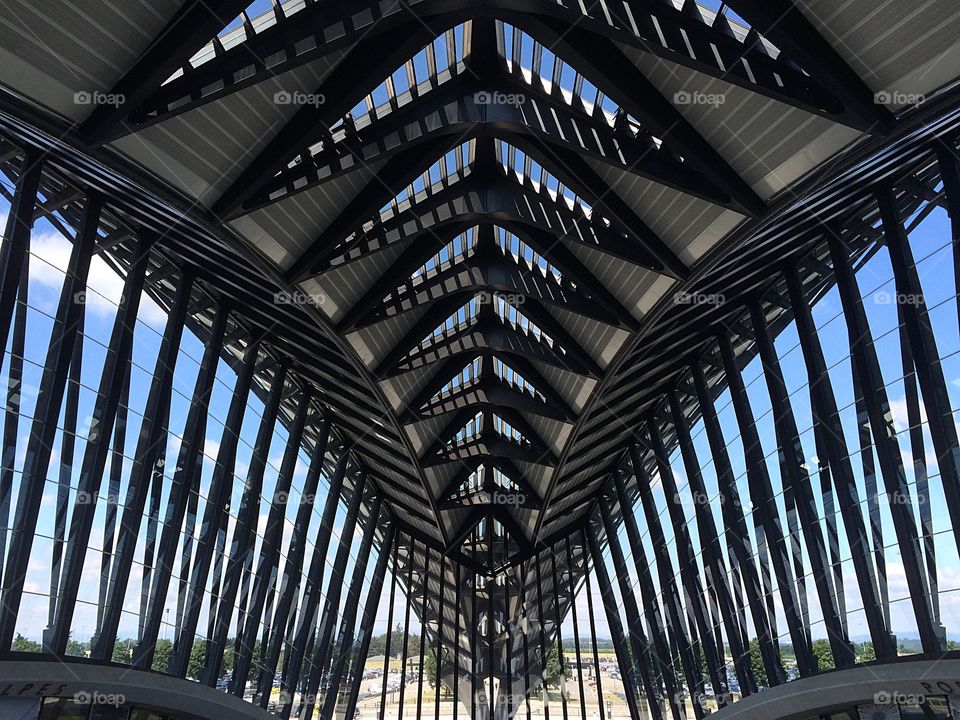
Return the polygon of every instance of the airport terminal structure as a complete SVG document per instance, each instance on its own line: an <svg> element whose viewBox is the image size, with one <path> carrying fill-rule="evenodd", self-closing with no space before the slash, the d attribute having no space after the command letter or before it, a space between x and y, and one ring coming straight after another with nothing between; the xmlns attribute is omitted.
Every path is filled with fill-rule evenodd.
<svg viewBox="0 0 960 720"><path fill-rule="evenodd" d="M956 720L960 710L960 4L943 0L0 0L0 720L727 720Z"/></svg>

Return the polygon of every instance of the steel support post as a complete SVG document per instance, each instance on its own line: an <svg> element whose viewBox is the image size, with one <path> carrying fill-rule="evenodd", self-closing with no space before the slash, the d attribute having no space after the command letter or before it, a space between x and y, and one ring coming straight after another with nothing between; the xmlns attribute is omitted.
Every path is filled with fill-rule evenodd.
<svg viewBox="0 0 960 720"><path fill-rule="evenodd" d="M650 676L650 659L654 654L642 627L642 622L633 587L631 586L625 557L617 535L617 528L613 521L611 508L601 495L598 504L598 510L607 538L615 573L618 581L628 628L627 634L632 650L633 665L631 675L635 677L639 675L645 691L647 702L654 720L662 720L663 716L662 706L659 700L661 689Z"/></svg>
<svg viewBox="0 0 960 720"><path fill-rule="evenodd" d="M442 687L443 645L446 581L445 557L440 553L438 554L439 570L438 625L435 649L436 674L434 683L435 691L435 707L434 712L435 720L439 720L440 712L440 699Z"/></svg>
<svg viewBox="0 0 960 720"><path fill-rule="evenodd" d="M586 720L586 708L584 700L585 695L582 671L582 660L579 629L578 624L578 616L575 599L576 595L575 587L573 555L569 535L565 540L565 546L568 576L568 592L570 597L576 661L578 670L577 674L579 695L579 701L581 713L581 720Z"/></svg>
<svg viewBox="0 0 960 720"><path fill-rule="evenodd" d="M0 647L9 648L13 640L28 566L35 536L36 524L48 471L69 368L84 306L81 301L96 241L103 201L99 194L91 193L87 198L69 259L48 347L22 469L20 489L0 598ZM33 205L24 198L23 204L11 209L14 227L5 246L11 246L11 255L0 262L0 272L22 272L28 239L28 211L32 219ZM1 333L5 342L17 289L16 283L9 286L10 299L2 298L8 288L0 287L0 306L8 301L10 310L3 309Z"/></svg>
<svg viewBox="0 0 960 720"><path fill-rule="evenodd" d="M25 259L23 273L16 302L16 308L13 324L13 335L8 366L6 401L4 413L2 441L2 459L0 459L0 558L6 557L12 491L16 468L17 445L19 436L25 342L28 308L28 289L29 283L28 264ZM3 575L2 561L0 563L0 582Z"/></svg>
<svg viewBox="0 0 960 720"><path fill-rule="evenodd" d="M639 530L628 495L625 477L615 470L614 474L617 496L621 511L621 516L633 557L645 615L653 639L652 656L657 663L659 675L663 681L674 720L686 720L686 710L673 667L673 659L666 636L664 623L650 569ZM639 450L635 445L630 445L629 452L632 466L638 466L641 462Z"/></svg>
<svg viewBox="0 0 960 720"><path fill-rule="evenodd" d="M142 294L153 238L140 233L131 247L132 263L126 278L102 372L82 461L66 550L55 623L46 638L46 649L56 655L64 653L69 636L83 568L110 444L111 435L114 431L122 393L130 366L136 320Z"/></svg>
<svg viewBox="0 0 960 720"><path fill-rule="evenodd" d="M314 660L308 676L306 687L306 701L302 702L299 714L301 718L313 718L315 702L322 681L327 680L328 684L327 693L331 692L327 668L330 663L334 646L334 633L345 582L345 573L361 511L366 487L366 478L362 474L356 481L350 503L341 533L340 540L324 598L320 624L317 629ZM361 545L361 551L368 545L365 532ZM263 693L269 702L269 692ZM349 612L345 607L344 616ZM263 707L264 697L260 701ZM281 714L285 719L289 715Z"/></svg>
<svg viewBox="0 0 960 720"><path fill-rule="evenodd" d="M345 448L338 459L326 498L303 591L298 614L298 622L281 680L281 716L288 717L301 672L304 656L318 607L332 531L349 462L349 454ZM269 690L265 693L263 688L271 688L282 648L283 634L281 627L286 627L286 619L290 615L293 602L293 578L289 579L286 592L282 592L273 623L276 627L271 639L271 647L262 651L265 661L258 675L257 690L269 700ZM305 508L304 527L297 535L297 556L302 562L311 510ZM311 461L311 472L322 473L324 457L318 446ZM270 574L275 575L276 559L261 557L261 567L266 563L270 564ZM252 647L256 628L254 624L249 634L245 631L245 639ZM277 527L282 526L283 514L278 514ZM269 582L264 571L264 584Z"/></svg>
<svg viewBox="0 0 960 720"><path fill-rule="evenodd" d="M246 349L235 383L208 492L190 580L181 635L191 640L190 645L179 643L170 660L169 673L178 677L185 677L210 569L212 563L216 537L222 528L226 525L230 495L233 483L239 437L261 345L255 340Z"/></svg>
<svg viewBox="0 0 960 720"><path fill-rule="evenodd" d="M375 498L370 507L360 546L354 562L353 571L350 583L346 588L347 595L337 635L338 641L335 656L331 657L326 689L320 717L334 718L337 707L341 699L341 684L345 678L344 673L352 667L351 655L356 645L354 637L357 613L360 603L360 596L379 519L382 503L381 498ZM352 690L352 678L347 698ZM335 644L331 634L331 647Z"/></svg>
<svg viewBox="0 0 960 720"><path fill-rule="evenodd" d="M392 561L390 595L388 603L388 610L383 671L383 679L380 704L378 716L378 720L384 720L387 696L390 657L392 653L393 623L398 571L398 557L400 541L400 535L395 535L392 551Z"/></svg>
<svg viewBox="0 0 960 720"><path fill-rule="evenodd" d="M651 479L645 469L637 446L631 446L631 461L650 538L655 554L655 563L665 609L667 634L672 637L678 652L695 716L702 719L704 712L703 680L699 660L693 653L693 643L687 632L685 614L677 582L677 577L661 523L660 515L653 498L651 488Z"/></svg>
<svg viewBox="0 0 960 720"><path fill-rule="evenodd" d="M728 573L723 561L720 540L703 477L699 460L691 438L688 421L681 407L676 391L672 390L666 394L693 502L703 560L707 593L715 607L719 605L719 613L734 662L735 671L741 688L748 694L756 691L756 681L753 675L743 639L743 629L739 622L739 611L733 600L727 581ZM721 688L726 692L726 673L724 669ZM722 643L719 647L722 662Z"/></svg>
<svg viewBox="0 0 960 720"><path fill-rule="evenodd" d="M568 713L565 682L566 664L563 653L561 599L561 592L556 561L556 553L550 552L551 561L554 607L554 611L556 627L556 643L559 665L561 669L560 680L560 686L561 704L563 720L568 720Z"/></svg>
<svg viewBox="0 0 960 720"><path fill-rule="evenodd" d="M202 455L207 417L229 311L226 305L220 304L216 312L201 362L186 423L167 507L167 511L157 555L149 608L143 635L134 651L133 665L138 668L149 668L152 663L173 567L174 555L182 530L182 526L190 497L197 492L202 466ZM181 636L178 631L174 649L184 641L192 645L194 638Z"/></svg>
<svg viewBox="0 0 960 720"><path fill-rule="evenodd" d="M356 658L351 671L352 680L343 718L350 720L355 717L363 672L378 611L385 577L391 552L395 545L395 527L388 521L374 571L360 623L361 638L355 649ZM387 628L388 638L391 629ZM384 659L389 663L388 656ZM439 694L439 685L438 681L437 688Z"/></svg>
<svg viewBox="0 0 960 720"><path fill-rule="evenodd" d="M410 535L410 543L408 547L407 565L404 618L404 633L401 654L400 683L398 705L398 720L402 720L403 714L403 703L406 685L407 662L409 645L410 614L412 601L411 593L415 549L416 545L415 539Z"/></svg>
<svg viewBox="0 0 960 720"><path fill-rule="evenodd" d="M763 592L757 572L741 499L712 396L700 364L695 362L691 366L700 409L718 481L721 514L724 520L732 562L743 580L760 650L768 685L775 686L786 680L777 649L774 644L768 616L763 603ZM756 692L756 686L750 688L750 692Z"/></svg>
<svg viewBox="0 0 960 720"><path fill-rule="evenodd" d="M29 265L29 252L31 231L33 226L39 185L42 177L44 152L29 147L25 152L9 209L3 236L4 241L0 246L0 347L6 347L19 289L26 276L25 272Z"/></svg>
<svg viewBox="0 0 960 720"><path fill-rule="evenodd" d="M703 587L700 580L696 557L690 537L686 517L656 418L650 415L647 420L648 432L662 485L676 540L680 576L689 603L688 610L692 614L702 645L708 671L714 689L726 688L726 675L721 676L721 649L716 645Z"/></svg>
<svg viewBox="0 0 960 720"><path fill-rule="evenodd" d="M837 609L830 568L819 519L796 423L779 362L764 314L759 305L753 304L749 310L764 371L764 376L771 401L778 445L780 452L784 489L790 488L794 495L813 576L824 619L824 623L836 666L842 668L853 664L855 659L852 645L846 635Z"/></svg>
<svg viewBox="0 0 960 720"><path fill-rule="evenodd" d="M630 667L628 648L624 644L625 633L622 627L614 593L603 557L601 548L593 528L584 528L584 534L589 545L593 558L595 572L616 655L620 669L627 703L631 718L635 720L641 720L642 716L637 702L637 694L632 685L633 673L629 671Z"/></svg>
<svg viewBox="0 0 960 720"><path fill-rule="evenodd" d="M122 612L122 608L133 563L152 475L162 465L166 424L172 390L173 378L193 285L192 275L184 275L178 284L172 306L166 322L138 436L138 441L130 473L123 513L111 570L102 623L92 641L91 658L105 661L111 657ZM153 550L149 537L145 549Z"/></svg>
<svg viewBox="0 0 960 720"><path fill-rule="evenodd" d="M878 659L896 657L896 648L886 623L876 581L876 572L870 557L870 541L860 508L861 504L832 384L811 311L805 300L800 279L794 270L788 270L785 275L795 322L807 371L813 420L822 430L822 444L831 473L863 604L864 612ZM908 578L921 574L918 567L916 573L906 570Z"/></svg>
<svg viewBox="0 0 960 720"><path fill-rule="evenodd" d="M276 584L280 554L280 544L294 470L296 466L310 405L311 392L307 389L300 398L292 422L287 430L287 442L274 488L260 549L246 620L234 671L245 677L249 674L256 642L258 626L262 623L265 631L278 631L281 626L270 628L270 609L264 612L268 592L272 591ZM261 660L265 659L265 652L269 644L269 637L265 637L260 645ZM264 700L262 695L259 699L262 708ZM257 672L258 683L263 674ZM268 689L266 699L268 703L270 694Z"/></svg>
<svg viewBox="0 0 960 720"><path fill-rule="evenodd" d="M839 239L830 234L828 242L848 333L852 364L861 382L866 409L883 480L890 499L890 511L910 590L912 604L923 646L928 652L941 647L941 640L933 628L928 588L922 570L923 558L919 535L912 509L914 505L902 461L899 444L872 335L862 303L860 292L845 248ZM953 515L959 508L947 507ZM935 410L928 407L929 418ZM955 536L959 526L954 523Z"/></svg>
<svg viewBox="0 0 960 720"><path fill-rule="evenodd" d="M602 720L607 720L605 716L605 708L602 698L604 697L600 667L597 642L596 620L593 599L592 583L588 569L589 561L584 557L585 575L585 582L587 598L588 617L591 637L591 645L597 689L599 718ZM585 542L581 546L585 552L586 546ZM582 539L585 541L585 535Z"/></svg>
<svg viewBox="0 0 960 720"><path fill-rule="evenodd" d="M767 546L777 583L791 640L796 654L798 670L802 677L813 674L817 668L802 620L803 616L795 588L795 583L782 527L755 420L733 347L728 336L722 330L718 335L719 348L743 446L749 491L753 510L755 529L759 545L761 541ZM771 630L774 626L775 616L769 613Z"/></svg>
<svg viewBox="0 0 960 720"><path fill-rule="evenodd" d="M310 459L310 464L291 533L277 597L277 606L273 614L273 629L264 651L264 660L257 683L257 695L261 698L273 688L273 679L277 671L284 640L290 641L286 631L295 622L297 613L293 605L299 591L303 564L314 506L326 457L330 433L330 421L324 418L317 429L317 436ZM208 675L207 684L212 686L221 670L218 661L216 669Z"/></svg>
<svg viewBox="0 0 960 720"><path fill-rule="evenodd" d="M935 453L956 543L960 551L960 445L956 428L956 420L948 393L934 331L930 319L914 257L897 205L893 188L885 187L877 191L877 199L885 239L895 279L899 312L907 336L927 417L927 423ZM945 638L938 635L935 643L931 636L928 651L942 650Z"/></svg>

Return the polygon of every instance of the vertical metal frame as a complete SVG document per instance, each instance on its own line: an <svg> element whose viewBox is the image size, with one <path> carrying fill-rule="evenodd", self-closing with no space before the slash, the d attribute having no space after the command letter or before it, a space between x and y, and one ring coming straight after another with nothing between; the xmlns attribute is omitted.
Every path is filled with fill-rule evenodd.
<svg viewBox="0 0 960 720"><path fill-rule="evenodd" d="M64 279L44 364L39 391L22 470L20 489L0 596L0 647L8 648L12 643L21 602L25 579L35 536L35 527L48 470L69 368L84 304L80 301L84 291L104 202L102 196L93 192L87 197ZM33 204L24 188L24 198L11 209L13 227L8 244L11 255L0 262L0 273L18 273L22 270L28 239L27 229L32 222ZM0 305L9 302L9 310L0 308L3 312L0 322L8 326L16 293L16 285L0 286ZM5 340L9 327L0 327Z"/></svg>
<svg viewBox="0 0 960 720"><path fill-rule="evenodd" d="M934 629L926 578L920 569L923 565L922 550L916 525L912 512L913 502L903 466L900 448L872 335L862 303L858 284L854 275L845 247L839 238L831 234L827 238L844 316L847 325L852 366L862 382L862 396L867 412L882 477L890 500L890 511L909 586L912 604L923 646L929 652L941 647L941 641ZM953 514L959 508L950 508Z"/></svg>

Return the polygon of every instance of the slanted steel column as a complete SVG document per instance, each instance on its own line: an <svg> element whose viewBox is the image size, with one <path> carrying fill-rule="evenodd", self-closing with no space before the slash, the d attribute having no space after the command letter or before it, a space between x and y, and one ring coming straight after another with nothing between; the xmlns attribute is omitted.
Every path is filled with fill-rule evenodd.
<svg viewBox="0 0 960 720"><path fill-rule="evenodd" d="M728 336L722 330L717 336L725 374L739 428L744 453L749 491L758 543L767 545L779 590L790 637L795 651L799 671L802 677L812 674L818 670L807 639L785 540L756 424L734 351ZM775 615L770 615L770 628L774 627Z"/></svg>
<svg viewBox="0 0 960 720"><path fill-rule="evenodd" d="M565 541L568 577L568 592L571 599L571 609L575 648L575 654L578 670L577 676L581 714L581 720L586 720L586 708L584 700L584 686L582 674L582 661L578 620L575 598L575 589L573 556L569 535Z"/></svg>
<svg viewBox="0 0 960 720"><path fill-rule="evenodd" d="M945 628L940 621L940 602L938 572L936 560L936 544L926 454L925 442L915 365L901 311L899 335L908 426L915 482L918 497L920 526L927 574L928 590L931 603L931 612L935 630L939 636L944 636ZM882 528L879 517L879 493L874 489L874 500L871 506L871 514L876 506L877 521L871 524L875 528L874 541L874 553L878 560L878 575L882 577L881 594L889 623L889 599L887 591L882 540ZM863 430L869 436L869 427ZM882 542L877 542L878 536Z"/></svg>
<svg viewBox="0 0 960 720"><path fill-rule="evenodd" d="M283 521L287 511L287 501L303 438L303 430L310 407L311 392L307 389L300 397L296 412L287 433L287 440L273 492L267 523L260 546L260 552L246 619L234 670L245 677L250 673L258 627L262 619L266 631L270 623L270 613L263 614L268 592L276 584L280 555L280 543L283 531ZM260 646L261 660L269 644L269 638L265 637ZM260 703L263 708L264 697L260 697ZM282 632L279 626L271 630ZM269 701L269 691L265 700Z"/></svg>
<svg viewBox="0 0 960 720"><path fill-rule="evenodd" d="M36 524L50 461L71 358L84 305L78 301L85 289L90 263L95 246L103 199L98 193L89 193L71 252L49 343L22 470L20 489L0 598L0 647L9 648L12 643L35 534ZM32 217L33 203L24 200L23 204L11 209L14 226L5 246L11 248L7 263L0 261L0 272L22 272L29 226L28 211ZM9 301L2 296L7 290L0 276L0 305L9 302L9 308L1 307L0 330L5 341L16 292L16 284L9 286Z"/></svg>
<svg viewBox="0 0 960 720"><path fill-rule="evenodd" d="M861 504L831 381L811 311L805 300L799 277L794 270L788 270L785 275L796 326L807 370L812 414L815 425L822 427L822 444L825 451L836 491L870 634L878 659L892 658L896 656L896 647L885 621L882 604L877 587L875 570L870 558L870 541L860 508ZM909 578L921 575L919 566L915 571L905 570Z"/></svg>
<svg viewBox="0 0 960 720"><path fill-rule="evenodd" d="M200 480L205 427L229 310L226 305L222 304L217 309L201 362L186 423L177 464L167 506L167 511L156 560L156 564L151 591L150 606L144 628L144 634L134 651L133 667L147 668L151 666L173 569L174 555L182 530L182 525L189 500ZM180 639L192 644L193 637Z"/></svg>
<svg viewBox="0 0 960 720"><path fill-rule="evenodd" d="M102 626L104 609L106 605L110 568L115 546L120 493L125 453L129 411L129 393L133 362L128 360L124 374L118 411L114 427L111 451L111 463L110 468L102 554L100 566L101 571L96 622L97 629Z"/></svg>
<svg viewBox="0 0 960 720"><path fill-rule="evenodd" d="M630 666L628 649L624 644L625 634L621 624L615 598L600 546L592 527L583 529L586 540L589 544L594 563L594 568L615 650L621 674L630 715L633 720L640 720L641 716L637 700L637 694L632 685L633 673L629 671Z"/></svg>
<svg viewBox="0 0 960 720"><path fill-rule="evenodd" d="M391 552L395 547L395 527L388 519L388 524L379 553L360 624L362 636L355 649L356 657L351 670L352 681L344 713L341 716L346 720L351 720L355 717L357 704L365 661L368 651L378 610L388 562ZM389 655L387 655L384 662L389 663ZM388 626L388 639L391 632ZM440 666L438 661L438 676ZM437 688L439 694L439 682Z"/></svg>
<svg viewBox="0 0 960 720"><path fill-rule="evenodd" d="M45 651L50 652L49 640L56 619L57 607L60 597L60 584L63 573L62 564L66 541L68 509L75 458L76 438L84 339L84 317L81 313L78 324L66 387L63 414L64 418L59 456L59 470L54 515L54 529L48 601L48 623L43 632L43 643ZM95 500L94 496L85 492L80 498L89 503Z"/></svg>
<svg viewBox="0 0 960 720"><path fill-rule="evenodd" d="M588 560L584 557L585 573L585 582L587 597L588 616L591 636L591 642L595 676L597 685L597 694L599 699L598 706L600 720L605 720L605 708L602 699L604 697L603 693L598 652L594 605L593 600L592 583L588 567ZM586 550L586 545L581 546Z"/></svg>
<svg viewBox="0 0 960 720"><path fill-rule="evenodd" d="M542 694L543 712L544 720L549 720L549 697L546 676L546 669L548 657L547 648L547 640L546 625L544 615L542 592L542 576L539 552L534 558L536 574L536 582L537 586L536 590L538 611L538 619L540 634L540 643L541 657L540 672L542 683Z"/></svg>
<svg viewBox="0 0 960 720"><path fill-rule="evenodd" d="M26 282L26 272L30 242L39 185L42 176L45 153L32 147L26 150L11 202L3 235L4 241L0 246L0 347L6 347L18 293L22 283Z"/></svg>
<svg viewBox="0 0 960 720"><path fill-rule="evenodd" d="M453 720L458 720L460 699L459 700L460 686L460 682L462 675L460 663L460 631L461 625L460 621L461 615L462 590L461 585L461 567L459 562L456 562L454 567L455 571L455 615L454 636L455 640L454 651L454 660L455 676L453 684ZM384 720L381 716L380 720Z"/></svg>
<svg viewBox="0 0 960 720"><path fill-rule="evenodd" d="M220 443L217 460L212 474L192 571L183 624L180 630L181 636L186 642L178 642L170 661L169 673L178 677L185 676L191 652L209 572L212 562L216 536L226 523L231 490L233 483L239 437L261 344L255 340L247 347L238 373Z"/></svg>
<svg viewBox="0 0 960 720"><path fill-rule="evenodd" d="M639 448L631 445L631 460L643 510L655 555L655 562L665 609L667 634L672 638L680 657L687 688L690 694L695 717L702 718L704 714L703 678L700 669L699 659L694 656L692 642L687 634L685 613L677 583L677 574L674 570L658 510L652 496L651 480L644 467ZM631 540L635 548L640 545Z"/></svg>
<svg viewBox="0 0 960 720"><path fill-rule="evenodd" d="M299 717L304 718L313 718L316 697L322 680L329 677L327 667L332 656L334 641L334 631L345 581L346 564L350 556L354 533L357 526L366 489L366 478L362 474L356 481L340 537L340 541L323 602L320 624L317 629L314 660L308 676L306 687L307 701L301 703ZM262 706L269 701L269 691L262 693L261 702ZM370 548L365 532L361 545L361 554L364 547ZM372 542L372 531L369 540Z"/></svg>
<svg viewBox="0 0 960 720"><path fill-rule="evenodd" d="M416 543L414 537L409 535L409 542L407 558L407 569L405 600L403 640L401 655L401 674L398 704L398 720L402 720L403 714L403 702L406 684L406 668L409 644L409 635L410 613L412 601L411 592L414 557Z"/></svg>
<svg viewBox="0 0 960 720"><path fill-rule="evenodd" d="M669 390L667 397L684 467L692 497L704 564L707 593L719 607L719 612L734 661L735 671L742 690L746 695L756 691L756 680L753 675L743 638L743 630L739 622L739 611L733 600L727 581L728 574L722 557L720 541L702 474L700 463L691 439L688 421L681 407L676 391ZM721 689L726 692L726 674L724 670ZM722 662L722 644L719 648Z"/></svg>
<svg viewBox="0 0 960 720"><path fill-rule="evenodd" d="M763 373L771 400L785 490L792 489L796 502L796 507L801 523L826 630L836 666L840 668L852 665L855 659L852 645L846 635L838 613L831 575L816 505L812 494L810 481L792 407L786 389L779 360L771 338L764 313L758 304L753 304L750 309L757 345L764 369Z"/></svg>
<svg viewBox="0 0 960 720"><path fill-rule="evenodd" d="M26 260L17 298L7 379L7 392L3 423L2 446L2 458L0 458L0 558L6 557L6 550L13 482L16 471L16 458L19 433L25 341L27 320L29 275ZM2 562L0 562L0 580L2 580L3 572Z"/></svg>
<svg viewBox="0 0 960 720"><path fill-rule="evenodd" d="M290 537L290 543L287 549L287 559L284 563L276 609L273 614L273 630L264 651L264 658L257 684L257 694L262 704L264 695L269 698L284 642L286 629L296 620L296 609L292 606L300 589L300 579L314 505L327 452L327 446L330 436L330 420L322 419L317 430L317 437L303 489ZM221 671L218 659L215 669L205 681L209 685L213 685Z"/></svg>
<svg viewBox="0 0 960 720"><path fill-rule="evenodd" d="M69 636L85 559L112 434L115 428L121 396L130 367L134 333L153 237L142 233L136 237L131 249L133 260L125 281L102 371L83 456L68 539L55 623L45 639L46 650L57 655L64 653Z"/></svg>
<svg viewBox="0 0 960 720"><path fill-rule="evenodd" d="M326 498L324 508L317 531L313 552L298 613L298 622L281 680L281 717L289 717L294 692L300 679L302 664L318 606L332 530L341 497L344 479L349 461L349 453L345 448L339 456ZM269 690L272 686L283 638L282 630L293 603L293 579L286 584L286 591L282 592L273 624L281 623L273 633L270 648L263 651L265 661L259 672L257 686L261 704L269 701ZM312 508L305 508L304 525L297 537L295 560L302 560L310 516ZM263 583L267 583L266 572L274 573L279 553L279 547L268 557L261 556L261 567L257 573L263 575ZM325 448L321 449L318 444L311 461L311 473L321 474ZM252 627L244 635L252 650L258 619L252 614L248 621ZM283 515L278 513L277 527L281 529ZM237 688L242 692L243 684Z"/></svg>
<svg viewBox="0 0 960 720"><path fill-rule="evenodd" d="M423 576L421 582L421 614L420 618L421 622L419 656L418 688L417 705L417 719L421 718L422 712L422 701L424 670L425 644L426 638L428 607L429 574L430 554L430 548L425 543L424 551Z"/></svg>
<svg viewBox="0 0 960 720"><path fill-rule="evenodd" d="M443 644L446 580L445 559L442 553L438 553L439 571L439 595L438 626L435 650L436 671L435 684L435 720L439 720L440 708L440 698L442 686Z"/></svg>
<svg viewBox="0 0 960 720"><path fill-rule="evenodd" d="M361 589L364 583L367 566L381 510L382 500L377 496L370 507L360 546L355 560L350 584L346 589L347 596L337 635L339 639L336 656L331 658L330 667L326 682L326 690L321 712L322 718L333 718L340 698L340 686L344 678L344 671L351 669L350 654L355 649L354 632ZM352 693L353 681L348 692ZM331 635L331 646L335 643Z"/></svg>
<svg viewBox="0 0 960 720"><path fill-rule="evenodd" d="M98 660L108 660L112 654L134 557L152 473L162 464L166 421L171 397L173 377L193 285L192 275L184 275L179 282L161 342L140 428L137 445L129 477L124 509L111 570L103 621L92 641L91 658ZM152 544L148 536L146 548L152 552Z"/></svg>
<svg viewBox="0 0 960 720"><path fill-rule="evenodd" d="M721 511L734 567L740 574L746 588L747 600L756 630L768 686L775 686L786 680L777 649L774 645L768 616L763 604L761 588L739 492L712 396L702 369L695 361L691 367L701 413L717 476Z"/></svg>
<svg viewBox="0 0 960 720"><path fill-rule="evenodd" d="M923 559L919 536L912 510L913 502L903 466L902 459L882 374L868 321L862 303L858 284L849 262L849 256L842 242L831 233L827 238L848 333L852 364L862 384L863 395L882 476L889 496L891 515L909 585L912 604L924 650L932 652L941 648L941 639L933 630L929 593L924 575L921 571ZM952 518L960 514L960 508L953 506L948 497L948 509ZM928 419L938 410L928 405ZM960 527L955 521L955 540ZM916 357L918 370L923 363ZM945 491L949 484L944 480ZM891 246L891 257L895 254Z"/></svg>
<svg viewBox="0 0 960 720"><path fill-rule="evenodd" d="M960 288L960 158L956 146L956 139L949 139L943 138L934 145L941 177L943 182L946 207L950 222L953 266L953 274L956 288ZM957 318L960 319L960 292L956 298Z"/></svg>
<svg viewBox="0 0 960 720"><path fill-rule="evenodd" d="M392 651L393 623L395 599L397 583L398 567L397 561L400 542L400 537L398 533L394 539L392 550L392 561L390 594L388 606L387 626L383 672L383 679L378 720L384 720L389 672L389 663Z"/></svg>
<svg viewBox="0 0 960 720"><path fill-rule="evenodd" d="M659 675L663 681L674 720L685 720L686 716L685 706L673 668L673 660L665 633L664 623L658 600L658 595L653 584L649 565L632 507L629 500L624 476L615 470L614 474L617 496L621 511L621 515L633 557L645 615L653 639L652 657L657 663ZM632 444L629 448L631 466L636 467L642 462L638 448Z"/></svg>
<svg viewBox="0 0 960 720"><path fill-rule="evenodd" d="M617 529L612 518L612 510L605 498L601 496L598 502L598 508L605 532L618 582L629 629L627 633L632 649L633 666L631 675L639 675L645 691L648 706L655 720L662 720L663 716L662 706L659 700L660 688L655 685L651 677L648 659L651 655L649 642L643 631L642 623L633 588L631 585L625 557L617 535Z"/></svg>
<svg viewBox="0 0 960 720"><path fill-rule="evenodd" d="M898 301L898 309L907 336L927 417L927 422L935 453L956 543L960 551L960 445L953 410L947 389L935 335L930 319L913 253L897 207L893 187L885 187L877 190L877 200L887 247L895 279ZM946 637L939 637L928 650L942 650Z"/></svg>
<svg viewBox="0 0 960 720"><path fill-rule="evenodd" d="M648 432L676 539L680 578L685 589L688 602L688 611L692 613L695 626L699 634L708 670L714 689L726 688L726 676L720 674L722 652L716 645L705 599L704 589L701 584L694 550L687 526L687 521L666 450L664 446L656 418L651 413L647 420Z"/></svg>
<svg viewBox="0 0 960 720"><path fill-rule="evenodd" d="M556 553L553 552L551 547L551 562L556 630L556 643L559 665L561 669L560 684L561 705L563 720L568 720L568 713L565 683L565 673L566 665L563 653L562 628L562 620L560 604L561 591L559 583L556 560Z"/></svg>

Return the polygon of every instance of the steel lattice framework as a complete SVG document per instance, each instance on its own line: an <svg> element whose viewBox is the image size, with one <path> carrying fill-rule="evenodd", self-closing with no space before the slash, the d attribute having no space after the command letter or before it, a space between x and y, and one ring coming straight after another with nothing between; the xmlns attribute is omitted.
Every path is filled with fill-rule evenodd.
<svg viewBox="0 0 960 720"><path fill-rule="evenodd" d="M953 231L952 258L960 284L960 109L951 89L896 115L807 13L789 0L732 0L713 10L695 2L523 0L280 1L251 18L247 0L184 0L100 93L113 99L68 122L20 91L0 96L0 162L10 209L0 253L0 336L8 349L0 487L3 562L0 648L14 643L56 438L70 463L57 482L56 546L42 652L65 657L102 505L84 500L108 489L92 660L113 659L132 574L141 571L133 668L153 668L171 592L178 598L168 674L186 678L197 636L206 641L201 684L216 686L228 651L236 658L229 691L268 707L279 674L281 716L353 718L380 597L389 590L389 628L403 615L402 663L434 652L437 678L474 717L512 718L542 688L553 651L564 665L563 623L587 592L592 660L575 636L576 667L600 666L594 625L603 607L632 718L701 717L730 700L787 682L780 639L788 636L800 678L818 674L805 577L810 574L835 667L857 665L840 565L847 547L875 657L896 659L884 552L897 548L923 653L946 652L932 517L913 496L929 497L923 426L930 437L952 537L960 551L960 460L953 406L909 237L919 218L945 208ZM705 86L758 103L807 130L845 139L772 192L686 103ZM72 242L32 417L21 415L32 225L46 218ZM881 251L889 255L897 294L920 299L896 307L914 466L907 472L857 272ZM76 453L86 278L96 257L123 276L124 290L100 372L90 429ZM811 308L836 288L848 337L859 437L850 438ZM137 313L144 296L168 313L134 448L125 448ZM173 471L164 468L177 363L185 332L204 343ZM778 476L772 476L743 373L756 357L772 412ZM235 374L212 473L204 476L204 447L220 362ZM795 328L807 377L802 402L789 390L775 340ZM250 466L236 467L245 413L253 400L263 405ZM712 239L706 249L686 247L665 217L673 212ZM265 491L271 438L280 427L286 440L272 494ZM800 414L810 406L818 467L804 455ZM245 147L221 172L220 134ZM658 64L695 83L670 94ZM731 460L733 434L741 439L745 483ZM730 397L736 429L720 422L720 397ZM418 648L407 647L411 611L421 622ZM166 174L143 158L153 154L177 161ZM281 111L267 119L253 106L266 97ZM310 462L301 488L294 480L303 453ZM891 497L889 523L881 522L877 501ZM721 303L677 302L677 297L722 297ZM290 491L302 499L287 516Z"/></svg>

